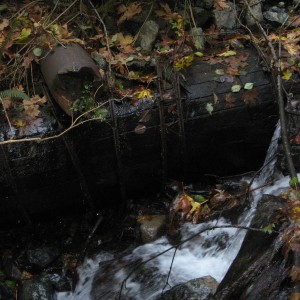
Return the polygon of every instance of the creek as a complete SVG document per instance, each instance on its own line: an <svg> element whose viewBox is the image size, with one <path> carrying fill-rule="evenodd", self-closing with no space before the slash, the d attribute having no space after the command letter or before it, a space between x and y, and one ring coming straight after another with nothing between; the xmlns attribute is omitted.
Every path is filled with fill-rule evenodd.
<svg viewBox="0 0 300 300"><path fill-rule="evenodd" d="M59 300L118 299L158 299L162 293L174 286L195 278L210 275L220 282L223 278L239 250L246 232L246 230L235 228L219 228L212 230L208 230L183 244L175 250L166 237L162 237L154 242L142 245L128 252L118 255L106 252L100 252L92 258L87 258L79 270L79 281L73 293L65 292L56 294ZM278 194L280 189L288 186L288 178L281 177L273 186L256 190L253 194L251 207L239 217L237 224L241 226L248 226L255 211L256 205L262 194ZM280 132L280 126L277 125L264 163L265 167L258 178L253 182L252 187L257 187L268 181L274 171L275 160ZM184 240L202 230L214 226L231 225L226 219L221 218L205 223L194 225L186 222L181 228L181 238ZM157 255L163 252L165 254Z"/></svg>

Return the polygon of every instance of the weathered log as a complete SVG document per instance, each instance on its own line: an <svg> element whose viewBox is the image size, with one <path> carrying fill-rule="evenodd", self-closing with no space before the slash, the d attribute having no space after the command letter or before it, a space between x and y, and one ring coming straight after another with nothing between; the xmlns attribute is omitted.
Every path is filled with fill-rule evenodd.
<svg viewBox="0 0 300 300"><path fill-rule="evenodd" d="M198 61L182 72L185 79L182 83L185 91L181 100L184 128L186 156L183 160L178 114L176 110L176 99L164 102L164 114L166 125L166 143L167 177L186 181L199 180L204 174L229 175L258 169L262 163L278 118L276 100L270 75L264 72L254 50L247 49L250 54L248 58L249 66L246 75L234 78L234 82L242 85L248 82L253 82L257 97L250 104L245 103L244 95L246 90L242 89L237 93L230 92L233 84L214 72L220 65L211 65L203 61ZM137 197L149 192L156 193L160 186L162 171L162 146L159 110L155 103L148 102L134 107L128 103L116 104L114 109L117 120L120 146L119 152L122 170L117 162L111 118L104 122L93 122L87 123L71 131L69 136L77 152L82 171L98 206L110 202L118 207L120 198L119 181L120 179L129 197ZM13 174L26 200L25 206L30 214L51 211L62 211L62 208L82 208L80 184L76 176L68 153L61 139L56 139L39 143L10 144L5 146ZM13 206L10 200L12 188L6 180L5 174L0 173L1 193L1 221L14 218ZM138 124L142 124L147 128L143 134L136 134L135 129ZM147 109L152 117L147 121L141 121L141 114ZM211 115L207 110L207 103L214 105ZM233 102L228 102L228 96L235 98ZM53 130L48 130L47 135L54 134ZM3 165L0 158L0 171ZM175 111L169 108L175 106Z"/></svg>

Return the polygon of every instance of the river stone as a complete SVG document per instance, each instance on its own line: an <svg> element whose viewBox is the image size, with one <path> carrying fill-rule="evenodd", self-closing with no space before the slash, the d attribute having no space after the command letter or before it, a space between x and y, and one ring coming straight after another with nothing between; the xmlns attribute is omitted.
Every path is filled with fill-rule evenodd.
<svg viewBox="0 0 300 300"><path fill-rule="evenodd" d="M21 288L19 300L54 300L54 291L51 283L49 279L42 277L36 277L38 278L31 279L24 281L22 286Z"/></svg>
<svg viewBox="0 0 300 300"><path fill-rule="evenodd" d="M153 242L164 234L165 234L166 227L166 223L167 219L165 215L149 215L146 219L141 222L140 230L142 239L144 243L146 243Z"/></svg>
<svg viewBox="0 0 300 300"><path fill-rule="evenodd" d="M271 22L275 22L281 24L283 24L289 16L284 8L280 8L276 6L273 6L267 11L263 13L264 18L267 20Z"/></svg>
<svg viewBox="0 0 300 300"><path fill-rule="evenodd" d="M217 281L213 277L209 276L204 276L204 277L193 279L183 284L178 285L169 290L162 295L158 300L204 300L209 299L209 297L215 293L218 285Z"/></svg>
<svg viewBox="0 0 300 300"><path fill-rule="evenodd" d="M237 16L236 15L236 11L233 3L226 3L230 6L228 8L222 9L214 9L213 12L215 23L216 26L221 29L221 28L226 29L233 29L235 28L237 24L236 23Z"/></svg>
<svg viewBox="0 0 300 300"><path fill-rule="evenodd" d="M249 2L249 6L250 4L252 14L251 14L248 12L247 11L246 18L246 22L248 26L249 27L253 27L257 20L260 24L263 20L262 7L261 1L259 0L250 0ZM252 17L254 16L254 18ZM252 15L253 13L253 16Z"/></svg>
<svg viewBox="0 0 300 300"><path fill-rule="evenodd" d="M25 264L27 265L29 269L37 270L41 270L45 268L49 265L60 255L60 251L57 248L48 246L41 246L43 247L38 247L34 249L30 249L26 251L26 260Z"/></svg>
<svg viewBox="0 0 300 300"><path fill-rule="evenodd" d="M154 21L152 20L150 20L146 22L145 23L142 27L139 33L138 39L137 40L137 44L145 51L151 51L153 46L153 44L157 37L159 29L159 25Z"/></svg>

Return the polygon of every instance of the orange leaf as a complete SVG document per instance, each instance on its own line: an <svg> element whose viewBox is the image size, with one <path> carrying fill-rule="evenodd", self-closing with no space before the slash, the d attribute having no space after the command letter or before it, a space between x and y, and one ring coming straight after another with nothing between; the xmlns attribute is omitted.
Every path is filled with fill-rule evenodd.
<svg viewBox="0 0 300 300"><path fill-rule="evenodd" d="M123 23L127 20L128 20L132 19L135 15L140 13L142 11L141 4L137 2L134 2L126 6L123 4L121 4L118 8L118 14L122 14L120 18L118 19L117 24L118 25L122 24Z"/></svg>
<svg viewBox="0 0 300 300"><path fill-rule="evenodd" d="M235 106L234 101L235 103L235 100L232 94L226 94L225 97L226 106L230 107L230 108Z"/></svg>
<svg viewBox="0 0 300 300"><path fill-rule="evenodd" d="M214 0L214 7L217 9L224 9L229 8L229 6L226 0Z"/></svg>

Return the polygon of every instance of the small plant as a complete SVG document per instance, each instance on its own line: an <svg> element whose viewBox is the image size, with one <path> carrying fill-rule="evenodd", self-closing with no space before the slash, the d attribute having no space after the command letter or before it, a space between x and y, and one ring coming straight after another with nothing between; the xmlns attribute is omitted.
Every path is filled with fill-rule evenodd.
<svg viewBox="0 0 300 300"><path fill-rule="evenodd" d="M88 83L89 84L84 84L84 85L80 98L74 101L72 106L72 110L76 113L82 114L86 112L91 111L91 112L86 114L86 118L91 119L97 119L104 120L108 113L107 109L101 107L97 108L97 104L94 98L92 89L92 85Z"/></svg>

